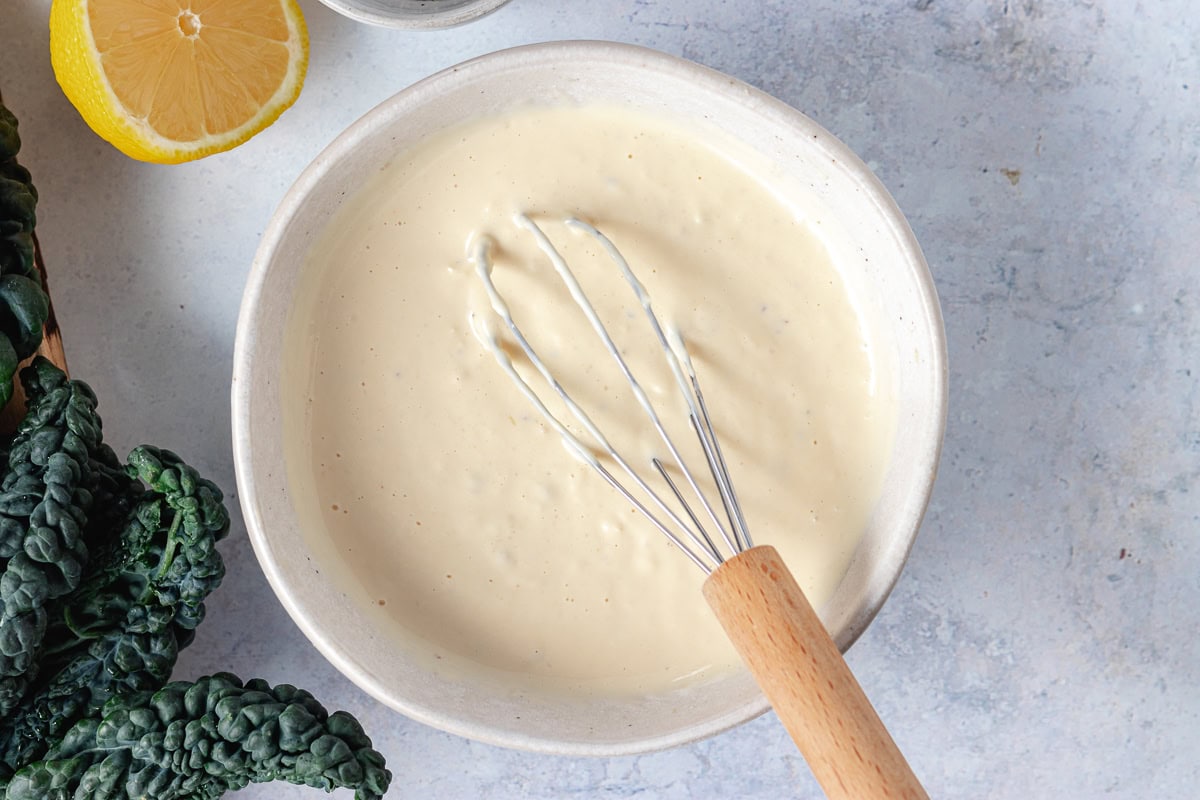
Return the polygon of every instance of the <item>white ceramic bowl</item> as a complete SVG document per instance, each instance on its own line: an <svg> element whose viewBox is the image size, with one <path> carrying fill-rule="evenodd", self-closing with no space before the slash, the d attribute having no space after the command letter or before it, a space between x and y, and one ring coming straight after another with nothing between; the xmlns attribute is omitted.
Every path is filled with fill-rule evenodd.
<svg viewBox="0 0 1200 800"><path fill-rule="evenodd" d="M505 4L509 0L321 0L325 5L343 15L359 21L386 27L415 30L447 28L463 24L490 13Z"/></svg>
<svg viewBox="0 0 1200 800"><path fill-rule="evenodd" d="M936 469L944 429L947 391L944 332L935 291L923 257L906 221L884 188L852 152L800 112L740 82L695 64L643 48L600 42L565 42L528 46L484 56L423 80L383 103L340 135L295 182L266 230L248 282L238 326L232 401L234 445L240 499L253 546L270 584L301 629L336 667L385 704L435 727L492 743L553 753L605 755L655 750L712 734L761 714L768 706L747 673L655 696L604 701L515 694L501 686L455 682L437 677L404 657L396 643L376 630L321 569L301 536L285 478L280 399L281 351L293 288L314 238L348 195L383 163L427 135L468 118L551 97L562 103L601 102L710 122L773 160L782 174L803 180L833 219L846 223L862 256L845 276L853 291L879 310L881 341L892 344L899 414L896 438L881 497L847 573L820 615L844 651L869 624L900 574L926 506Z"/></svg>

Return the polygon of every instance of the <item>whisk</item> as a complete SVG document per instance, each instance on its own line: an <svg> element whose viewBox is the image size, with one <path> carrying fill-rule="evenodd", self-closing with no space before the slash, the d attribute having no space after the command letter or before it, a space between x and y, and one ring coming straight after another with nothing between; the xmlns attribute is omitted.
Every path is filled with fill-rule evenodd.
<svg viewBox="0 0 1200 800"><path fill-rule="evenodd" d="M567 219L565 225L595 239L614 263L642 307L685 403L719 499L720 511L701 488L701 481L683 458L646 393L619 350L570 267L545 232L526 214L517 214L516 224L530 232L629 384L634 397L665 444L672 462L700 508L695 508L659 457L650 461L678 504L677 510L614 448L602 431L560 383L520 329L492 278L491 241L481 237L473 255L475 268L494 310L520 349L578 424L641 495L630 489L548 406L517 370L493 332L471 319L477 337L575 456L595 470L707 575L702 593L829 798L840 800L928 797L847 666L841 654L776 550L768 545L754 545L701 390L696 371L682 335L672 327L664 327L652 307L651 298L620 251L605 234L580 218Z"/></svg>

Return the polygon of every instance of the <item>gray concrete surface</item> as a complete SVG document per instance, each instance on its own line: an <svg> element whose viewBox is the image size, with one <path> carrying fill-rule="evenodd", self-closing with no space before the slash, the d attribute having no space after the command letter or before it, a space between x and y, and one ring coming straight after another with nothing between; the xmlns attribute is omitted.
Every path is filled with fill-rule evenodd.
<svg viewBox="0 0 1200 800"><path fill-rule="evenodd" d="M950 343L951 408L942 468L922 533L890 602L848 658L932 796L987 798L1193 798L1200 775L1200 393L1200 101L1200 17L1192 0L1140 3L1031 0L663 0L515 1L484 20L450 31L416 34L366 28L305 0L313 59L302 98L269 131L232 152L173 169L133 163L91 134L58 90L48 61L47 0L8 0L0 17L0 88L23 123L24 159L41 189L40 230L73 373L97 389L109 439L122 451L143 440L173 447L234 493L228 397L235 320L243 282L263 227L291 180L337 132L380 101L426 74L489 50L553 38L598 38L635 42L686 56L759 86L809 114L859 152L893 192L922 242L941 295ZM766 798L819 796L806 768L772 715L693 746L636 758L566 759L499 750L425 728L377 705L324 662L293 625L260 574L239 518L224 551L230 573L176 674L186 677L220 669L303 685L360 717L395 771L395 798ZM314 791L273 784L241 791L237 799L315 797Z"/></svg>

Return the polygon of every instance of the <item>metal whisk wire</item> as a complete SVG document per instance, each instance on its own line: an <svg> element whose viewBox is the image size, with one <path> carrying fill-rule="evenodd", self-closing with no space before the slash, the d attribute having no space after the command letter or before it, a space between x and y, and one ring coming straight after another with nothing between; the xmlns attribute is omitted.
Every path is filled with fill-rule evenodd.
<svg viewBox="0 0 1200 800"><path fill-rule="evenodd" d="M636 295L654 331L689 410L691 422L720 495L728 526L724 525L669 437L650 401L563 258L540 227L523 213L516 222L531 232L623 374L730 552L727 559L658 457L651 461L687 515L690 525L619 454L582 408L574 402L525 337L492 279L491 240L481 239L474 252L475 267L496 312L521 350L603 452L615 461L666 519L661 519L605 467L590 449L554 415L516 369L489 325L472 315L472 330L578 459L591 466L707 574L702 589L710 607L768 698L831 800L929 800L925 792L863 692L826 629L776 550L769 545L753 546L687 349L678 331L662 326L642 285L613 243L594 227L578 219L566 220L567 226L585 232L601 244Z"/></svg>
<svg viewBox="0 0 1200 800"><path fill-rule="evenodd" d="M630 385L633 395L656 429L686 481L732 556L753 546L696 374L695 367L681 335L673 328L664 328L654 311L647 292L613 242L593 226L577 218L567 219L565 224L594 238L621 272L642 307L689 410L689 416L719 494L728 527L724 524L662 423L649 398L613 340L569 266L545 232L526 214L518 214L515 221L532 235ZM672 524L660 518L593 455L592 451L545 405L538 394L520 374L490 328L472 314L471 325L477 337L576 457L594 469L704 572L709 574L726 559L660 459L654 457L651 462L683 509L689 521L685 521L618 452L595 423L562 386L520 329L492 278L491 240L483 236L476 244L473 260L494 312L506 326L522 352L600 449L614 461Z"/></svg>

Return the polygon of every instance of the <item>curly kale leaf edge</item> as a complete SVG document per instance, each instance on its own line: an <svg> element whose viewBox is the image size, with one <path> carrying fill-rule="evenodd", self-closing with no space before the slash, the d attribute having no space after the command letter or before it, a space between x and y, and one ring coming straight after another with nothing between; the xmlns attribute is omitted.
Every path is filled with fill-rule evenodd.
<svg viewBox="0 0 1200 800"><path fill-rule="evenodd" d="M100 717L90 717L73 726L43 760L24 767L13 776L6 789L4 800L81 800L97 796L112 800L175 800L219 797L225 791L243 788L250 783L281 780L331 791L336 788L354 788L356 800L379 800L387 790L392 775L356 720L343 712L328 713L310 694L284 683L274 687L259 679L243 683L230 674L221 673L196 680L169 683L160 690L113 698L105 706Z"/></svg>
<svg viewBox="0 0 1200 800"><path fill-rule="evenodd" d="M95 398L85 383L73 382L49 362L39 360L23 375L32 403L13 440L0 444L8 466L0 477L0 525L37 510L36 495L21 495L18 489L39 487L39 468L64 448L75 454L83 489L75 499L93 502L84 529L86 568L71 590L48 601L43 610L48 617L39 673L16 710L0 719L0 800L23 797L164 800L204 800L253 782L283 780L324 789L353 788L359 800L375 800L384 794L392 776L352 715L328 712L309 694L283 683L273 688L259 679L243 684L232 675L220 674L191 682L166 683L180 650L188 644L204 615L204 599L220 584L225 568L215 544L229 532L229 518L220 489L170 451L147 446L134 449L123 468L102 439ZM9 539L23 541L18 523Z"/></svg>

